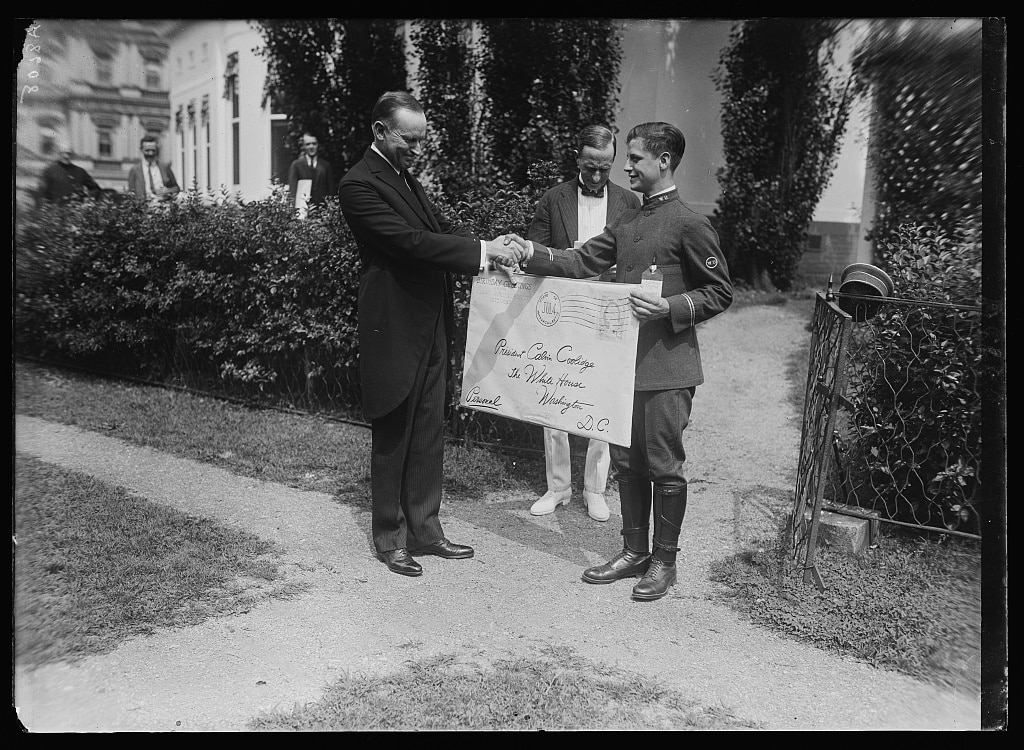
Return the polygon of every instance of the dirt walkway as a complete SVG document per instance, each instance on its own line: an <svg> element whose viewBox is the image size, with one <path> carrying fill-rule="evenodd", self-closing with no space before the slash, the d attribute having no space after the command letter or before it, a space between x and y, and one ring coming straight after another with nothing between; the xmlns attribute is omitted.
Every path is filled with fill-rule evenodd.
<svg viewBox="0 0 1024 750"><path fill-rule="evenodd" d="M301 598L264 603L247 613L129 641L112 653L76 664L15 671L15 700L23 723L33 731L240 731L259 712L317 700L327 685L343 675L398 670L407 659L445 653L482 664L510 654L533 654L546 647L569 647L587 659L649 675L704 705L721 707L770 729L979 729L980 705L967 688L961 694L942 690L780 637L746 623L726 607L709 600L708 565L734 551L764 524L772 501L740 502L740 495L753 487L791 491L799 443L799 417L786 400L785 360L806 339L807 306L791 305L740 308L707 323L700 329L707 384L698 389L687 442L692 493L683 532L679 582L666 599L652 603L632 602L629 583L589 587L578 579L583 566L603 561L621 545L616 490L607 491L613 516L605 525L590 520L579 498L552 516L533 518L527 511L535 496L500 496L446 503L442 513L447 535L478 550L472 560L424 559L425 575L414 579L394 575L373 558L368 516L325 495L253 480L91 433L26 417L16 419L16 451L118 484L154 501L240 527L281 544L289 572L310 585Z"/></svg>

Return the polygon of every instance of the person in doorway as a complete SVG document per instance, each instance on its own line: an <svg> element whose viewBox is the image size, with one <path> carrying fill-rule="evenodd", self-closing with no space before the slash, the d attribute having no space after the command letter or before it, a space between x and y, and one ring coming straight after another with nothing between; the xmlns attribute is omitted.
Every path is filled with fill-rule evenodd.
<svg viewBox="0 0 1024 750"><path fill-rule="evenodd" d="M335 193L335 182L331 164L318 153L319 147L318 138L307 131L302 138L302 154L290 164L288 175L289 194L293 205L301 211L324 203L325 198Z"/></svg>
<svg viewBox="0 0 1024 750"><path fill-rule="evenodd" d="M639 208L641 202L632 192L613 183L609 179L616 154L615 134L605 125L590 125L579 133L575 150L578 172L574 178L546 191L539 200L526 237L545 246L564 248L577 246L601 232L608 225L616 224L628 210ZM560 505L568 505L572 497L569 434L555 429L543 427L546 475L546 493L530 507L531 514L537 516L551 514ZM583 479L583 496L590 518L603 522L611 516L604 496L610 463L609 443L591 438L588 443ZM601 280L611 280L607 273Z"/></svg>
<svg viewBox="0 0 1024 750"><path fill-rule="evenodd" d="M417 577L424 571L414 555L432 555L449 559L473 558L474 548L447 540L438 517L442 498L444 413L454 320L453 273L476 274L493 261L512 267L525 250L504 235L487 242L449 221L432 203L409 169L425 143L427 122L422 105L406 91L388 91L380 96L371 113L372 145L340 181L338 192L340 207L360 252L361 270L357 317L360 373L363 413L371 425L371 463L372 538L379 559L394 573Z"/></svg>
<svg viewBox="0 0 1024 750"><path fill-rule="evenodd" d="M164 164L159 161L159 148L157 138L148 134L140 140L141 160L132 167L129 173L128 190L138 199L154 204L172 200L179 194L180 188L169 164Z"/></svg>
<svg viewBox="0 0 1024 750"><path fill-rule="evenodd" d="M706 217L694 211L680 199L674 176L685 149L685 140L678 128L665 122L647 122L632 128L628 134L625 170L632 190L642 193L643 205L577 248L551 248L531 241L522 258L516 258L529 274L589 278L616 266L616 282L636 285L630 292L630 306L639 323L630 448L611 445L611 459L616 471L621 502L623 550L607 563L587 568L581 576L586 583L603 584L640 576L631 593L634 600L655 600L664 597L676 580L676 552L688 499L683 434L688 424L696 387L704 381L695 327L727 309L732 301L732 285L715 230ZM647 293L639 285L643 271L653 265L663 272L662 294ZM649 534L653 506L653 540Z"/></svg>

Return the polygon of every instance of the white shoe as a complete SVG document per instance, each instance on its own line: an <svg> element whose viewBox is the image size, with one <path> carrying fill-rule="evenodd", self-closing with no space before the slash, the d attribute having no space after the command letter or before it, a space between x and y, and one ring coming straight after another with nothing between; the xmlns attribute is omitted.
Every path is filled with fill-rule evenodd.
<svg viewBox="0 0 1024 750"><path fill-rule="evenodd" d="M589 516L595 520L603 522L608 520L610 513L603 494L594 492L584 491L584 498L586 502Z"/></svg>
<svg viewBox="0 0 1024 750"><path fill-rule="evenodd" d="M561 491L548 491L537 501L531 506L530 511L531 515L539 516L553 513L559 505L568 505L571 499L571 489Z"/></svg>

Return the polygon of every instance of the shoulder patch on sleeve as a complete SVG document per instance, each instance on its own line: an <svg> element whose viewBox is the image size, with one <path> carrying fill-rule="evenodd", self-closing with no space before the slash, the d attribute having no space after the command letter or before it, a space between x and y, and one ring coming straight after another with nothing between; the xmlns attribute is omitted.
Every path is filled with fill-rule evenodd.
<svg viewBox="0 0 1024 750"><path fill-rule="evenodd" d="M706 259L705 264L709 269L712 269L718 266L718 258L711 256Z"/></svg>

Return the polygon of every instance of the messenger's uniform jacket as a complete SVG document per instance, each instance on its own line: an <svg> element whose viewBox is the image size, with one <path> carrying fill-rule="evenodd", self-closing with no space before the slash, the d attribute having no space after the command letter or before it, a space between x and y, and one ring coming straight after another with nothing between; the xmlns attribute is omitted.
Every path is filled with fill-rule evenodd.
<svg viewBox="0 0 1024 750"><path fill-rule="evenodd" d="M644 270L655 263L664 276L662 295L669 303L670 311L667 317L642 323L639 331L635 383L635 391L652 391L696 387L704 382L696 330L697 325L726 310L732 302L732 284L716 232L706 217L694 211L679 199L677 189L656 196L640 208L630 210L616 223L575 250L546 247L534 242L534 252L525 269L530 274L585 278L597 276L615 264L615 282L639 285Z"/></svg>

